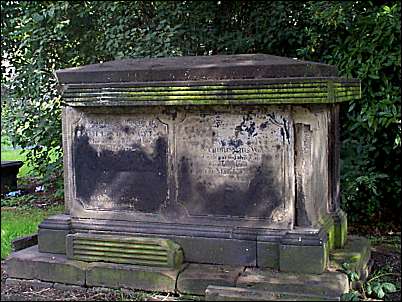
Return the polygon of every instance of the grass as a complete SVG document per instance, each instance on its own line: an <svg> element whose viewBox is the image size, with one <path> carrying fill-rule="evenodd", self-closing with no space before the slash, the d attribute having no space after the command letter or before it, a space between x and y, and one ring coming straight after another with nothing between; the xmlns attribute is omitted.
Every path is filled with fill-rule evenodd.
<svg viewBox="0 0 402 302"><path fill-rule="evenodd" d="M6 258L10 253L12 248L11 243L14 239L28 235L33 234L37 232L38 225L42 222L44 218L54 214L61 213L64 208L62 205L50 207L46 210L35 208L11 209L7 210L3 209L1 211L1 259Z"/></svg>

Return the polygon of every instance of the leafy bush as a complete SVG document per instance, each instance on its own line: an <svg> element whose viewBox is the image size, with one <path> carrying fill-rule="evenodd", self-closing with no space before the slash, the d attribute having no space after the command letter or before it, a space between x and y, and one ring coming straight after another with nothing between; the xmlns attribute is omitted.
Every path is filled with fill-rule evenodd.
<svg viewBox="0 0 402 302"><path fill-rule="evenodd" d="M399 155L401 148L401 95L400 91L401 73L400 24L400 2L395 1L384 5L375 5L370 2L336 2L332 3L316 2L309 6L312 22L308 31L309 42L305 48L298 50L307 58L326 62L337 66L342 76L358 78L362 83L362 98L344 106L342 117L342 201L352 221L367 219L371 221L379 221L383 218L391 216L394 220L398 220L401 206L400 162Z"/></svg>
<svg viewBox="0 0 402 302"><path fill-rule="evenodd" d="M367 1L340 2L258 1L112 1L1 1L2 30L2 57L8 60L15 69L16 74L12 81L2 61L2 81L8 88L11 101L4 105L4 130L12 133L13 143L23 147L35 145L28 155L40 175L49 175L56 171L62 171L60 100L53 71L59 69L121 58L248 53L266 53L324 62L337 65L342 76L355 77L362 81L363 98L343 106L342 119L342 200L351 220L389 221L390 214L395 221L400 221L400 138L401 125L400 118L400 1L371 2Z"/></svg>
<svg viewBox="0 0 402 302"><path fill-rule="evenodd" d="M397 288L395 284L391 281L386 278L392 276L397 276L397 273L393 273L391 267L385 267L379 270L373 271L370 275L367 280L361 280L359 274L352 270L350 270L350 263L344 263L341 269L348 277L349 282L350 286L350 290L348 293L342 294L341 301L353 301L368 300L368 297L372 297L376 299L382 299L388 294L396 292Z"/></svg>

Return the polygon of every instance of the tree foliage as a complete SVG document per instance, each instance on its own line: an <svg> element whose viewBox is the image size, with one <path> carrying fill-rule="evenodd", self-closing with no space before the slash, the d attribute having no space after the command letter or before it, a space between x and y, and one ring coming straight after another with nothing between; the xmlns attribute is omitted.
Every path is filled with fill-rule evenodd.
<svg viewBox="0 0 402 302"><path fill-rule="evenodd" d="M11 1L1 1L1 23L2 55L16 70L12 80L2 61L2 84L8 87L10 100L2 102L2 132L9 132L14 144L22 146L33 146L28 155L40 175L49 175L55 171L61 171L61 145L60 98L57 92L54 71L58 69L123 58L248 53L263 53L307 59L336 65L342 76L359 78L362 82L363 98L344 106L342 117L342 192L344 206L355 220L369 217L373 221L379 221L384 216L400 212L400 163L399 159L401 123L400 76L401 57L400 52L400 2L340 1L242 1Z"/></svg>

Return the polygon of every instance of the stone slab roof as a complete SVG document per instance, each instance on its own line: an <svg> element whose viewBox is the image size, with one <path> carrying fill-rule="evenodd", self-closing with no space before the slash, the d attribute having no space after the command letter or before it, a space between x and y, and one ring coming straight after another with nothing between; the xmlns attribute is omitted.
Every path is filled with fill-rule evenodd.
<svg viewBox="0 0 402 302"><path fill-rule="evenodd" d="M236 55L192 56L157 58L125 59L59 70L55 73L60 84L101 83L146 82L181 81L204 81L257 79L317 77L337 77L337 70L335 66L313 62L263 54L242 54Z"/></svg>

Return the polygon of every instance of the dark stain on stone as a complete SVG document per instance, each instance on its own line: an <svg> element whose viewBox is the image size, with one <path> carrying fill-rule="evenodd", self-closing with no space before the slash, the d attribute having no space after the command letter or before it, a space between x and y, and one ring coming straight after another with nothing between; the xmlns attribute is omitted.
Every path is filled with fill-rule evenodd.
<svg viewBox="0 0 402 302"><path fill-rule="evenodd" d="M295 219L295 224L298 226L310 226L311 222L307 213L305 206L306 201L304 193L301 187L297 185L296 196Z"/></svg>
<svg viewBox="0 0 402 302"><path fill-rule="evenodd" d="M236 137L237 137L239 133L247 132L248 133L248 137L252 137L257 136L256 128L255 125L256 125L254 121L252 121L251 113L246 116L243 116L243 120L239 125L235 127L235 133Z"/></svg>
<svg viewBox="0 0 402 302"><path fill-rule="evenodd" d="M247 217L268 218L274 209L282 205L282 200L280 190L279 192L280 185L276 183L275 177L269 169L266 169L262 166L257 169L246 190L241 190L237 185L223 184L213 190L209 189L207 184L201 182L197 182L197 178L190 174L188 159L182 157L179 163L179 185L178 200L185 205L190 215L199 215L203 216L208 215L226 216Z"/></svg>
<svg viewBox="0 0 402 302"><path fill-rule="evenodd" d="M282 138L283 143L285 143L285 132L282 126L280 129L280 130Z"/></svg>
<svg viewBox="0 0 402 302"><path fill-rule="evenodd" d="M89 144L89 137L85 132L85 128L81 127L76 128L73 146L73 162L75 173L75 177L77 192L77 196L82 199L86 207L91 208L98 208L103 209L102 205L96 205L91 204L91 197L95 194L106 194L112 201L112 205L108 204L107 207L116 210L121 210L130 209L149 213L157 211L160 206L167 198L167 144L166 139L161 137L157 139L154 153L150 156L139 146L135 144L131 144L132 150L124 150L118 151L102 150L98 153L96 149ZM80 136L77 132L81 132Z"/></svg>
<svg viewBox="0 0 402 302"><path fill-rule="evenodd" d="M174 108L164 108L162 111L162 113L167 115L170 116L173 121L176 119L178 114L176 109Z"/></svg>
<svg viewBox="0 0 402 302"><path fill-rule="evenodd" d="M289 145L290 143L290 139L289 130L288 121L284 118L282 118L283 122L283 128L285 132L286 136L286 138Z"/></svg>
<svg viewBox="0 0 402 302"><path fill-rule="evenodd" d="M266 115L272 120L270 121L276 121L275 113L273 112Z"/></svg>
<svg viewBox="0 0 402 302"><path fill-rule="evenodd" d="M261 123L259 127L261 131L262 130L263 130L268 127L268 121Z"/></svg>
<svg viewBox="0 0 402 302"><path fill-rule="evenodd" d="M229 146L233 146L236 149L242 145L243 145L243 141L240 139L233 139L231 138L228 143ZM235 150L234 151L235 153Z"/></svg>
<svg viewBox="0 0 402 302"><path fill-rule="evenodd" d="M192 192L191 191L191 177L189 163L189 159L183 156L180 160L179 173L179 178L180 176L179 182L178 201L183 200L183 201L191 199Z"/></svg>
<svg viewBox="0 0 402 302"><path fill-rule="evenodd" d="M281 127L281 130L280 130L282 138L283 143L285 143L287 141L288 144L290 144L290 138L288 121L284 118L282 118L282 121L278 120L277 116L276 118L274 111L273 113L267 114L267 116L269 120L265 122L260 125L260 129L264 129L268 126L269 122L269 121L274 124Z"/></svg>

